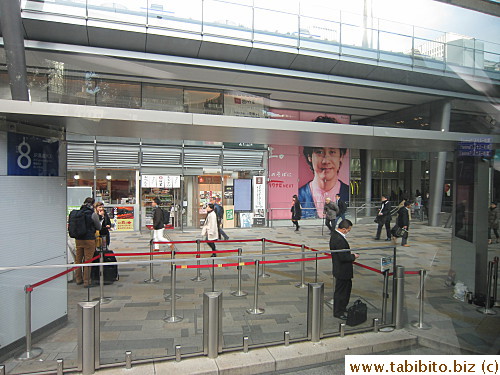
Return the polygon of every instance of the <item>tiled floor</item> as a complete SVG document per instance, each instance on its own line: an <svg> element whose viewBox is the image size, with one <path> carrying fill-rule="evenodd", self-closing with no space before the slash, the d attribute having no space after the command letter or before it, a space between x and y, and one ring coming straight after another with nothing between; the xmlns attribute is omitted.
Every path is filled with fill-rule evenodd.
<svg viewBox="0 0 500 375"><path fill-rule="evenodd" d="M176 273L176 293L181 296L175 303L175 314L184 319L179 323L165 323L164 318L172 315L172 304L164 296L170 294L170 265L164 262L153 265L153 276L161 281L157 283L144 283L150 276L150 265L137 262L149 260L149 255L128 257L127 253L149 251L150 233L113 233L110 248L119 254L118 261L127 263L119 265L120 280L104 288L104 294L112 299L109 303L101 305L101 363L111 364L124 361L124 351L132 351L134 359L152 359L174 354L176 345L181 345L183 355L202 351L203 305L203 293L212 290L212 278L208 269L202 269L201 274L207 278L202 282L190 281L197 274L195 269L178 269ZM429 346L433 345L451 353L464 349L483 354L500 354L500 315L490 316L478 313L475 306L453 299L453 288L445 285L450 263L450 229L429 227L418 223L413 223L408 247L398 247L397 260L407 270L427 269L428 273L426 281L425 316L424 321L433 327L429 330L417 330L406 323L405 330L418 337ZM258 307L266 309L263 315L251 315L245 311L254 306L254 266L244 266L242 273L242 289L248 292L247 297L234 297L229 293L237 288L237 267L218 267L214 269L214 288L223 292L223 348L241 347L243 336L249 336L250 345L283 340L283 331L289 331L292 339L306 337L307 289L294 287L301 279L301 263L266 264L265 271L271 277L259 279ZM22 362L12 359L5 362L7 373L12 374L55 369L55 359L64 358L65 368L75 366L77 355L77 325L75 317L77 303L99 297L99 288L84 289L71 282L68 286L68 324L35 345L43 349L43 355L35 360ZM232 241L262 238L287 243L304 244L318 250L328 250L328 239L325 229L323 237L320 226L302 226L298 234L291 226L272 228L230 229L226 231ZM362 298L369 305L369 318L365 325L369 326L373 318L381 316L383 279L380 274L356 266L351 301ZM332 298L331 260L305 262L305 282L321 281L325 286L325 300ZM418 297L419 275L406 275L404 320L409 323L418 319L419 302ZM373 240L375 224L356 224L348 237L352 249L391 245L386 242ZM392 254L392 249L361 249L359 262L367 266L380 269L380 257ZM296 255L275 255L300 251L300 247L266 243L266 260L301 258ZM242 248L244 255L261 254L262 242L217 243L217 248L223 250ZM323 333L338 332L339 321L333 318L330 306L325 303ZM182 232L171 230L164 232L172 241L191 241L199 238L199 230ZM176 251L195 251L196 244L176 243ZM500 244L489 247L490 259L500 254ZM230 254L221 254L213 262L226 263L236 261L220 259ZM155 260L167 260L168 255L155 255ZM188 258L194 255L179 255L178 258ZM168 251L167 246L162 244L161 251ZM208 246L201 244L201 250L208 250Z"/></svg>

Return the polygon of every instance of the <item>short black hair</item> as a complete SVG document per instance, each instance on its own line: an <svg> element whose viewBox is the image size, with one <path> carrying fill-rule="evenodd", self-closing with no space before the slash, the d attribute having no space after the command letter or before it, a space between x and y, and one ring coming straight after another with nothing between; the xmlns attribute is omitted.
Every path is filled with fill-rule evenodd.
<svg viewBox="0 0 500 375"><path fill-rule="evenodd" d="M213 211L214 207L214 204L210 203L209 202L208 207L211 208Z"/></svg>
<svg viewBox="0 0 500 375"><path fill-rule="evenodd" d="M314 167L313 169L312 163L309 159L310 156L311 158L314 151L314 149L321 148L323 147L314 147L304 146L303 149L303 154L305 157L306 161L313 172L314 172ZM337 148L339 149L341 158L346 154L347 149L346 148L342 148L334 147L332 148Z"/></svg>
<svg viewBox="0 0 500 375"><path fill-rule="evenodd" d="M348 219L343 219L338 225L338 229L348 229L348 228L353 226L352 222Z"/></svg>
<svg viewBox="0 0 500 375"><path fill-rule="evenodd" d="M94 205L95 201L95 199L91 197L87 197L87 199L86 197L83 204L86 205Z"/></svg>
<svg viewBox="0 0 500 375"><path fill-rule="evenodd" d="M153 199L156 204L159 205L161 204L161 200L157 197L156 197Z"/></svg>

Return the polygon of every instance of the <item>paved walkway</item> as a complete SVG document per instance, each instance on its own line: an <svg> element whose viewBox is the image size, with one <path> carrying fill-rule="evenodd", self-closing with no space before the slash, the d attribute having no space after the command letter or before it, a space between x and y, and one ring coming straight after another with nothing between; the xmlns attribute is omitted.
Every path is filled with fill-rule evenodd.
<svg viewBox="0 0 500 375"><path fill-rule="evenodd" d="M283 263L267 265L265 271L270 277L260 279L258 307L266 309L263 315L251 315L245 311L253 306L254 267L243 267L242 286L249 294L245 297L234 297L229 293L237 289L236 267L215 268L214 288L223 292L223 344L225 350L236 349L234 353L226 353L213 360L203 357L164 362L158 358L174 355L176 345L180 345L183 357L202 351L202 307L203 293L212 290L212 277L206 269L201 270L206 281L192 282L197 270L180 268L177 273L177 294L175 314L184 319L178 323L167 323L163 319L171 315L171 302L163 297L170 294L170 275L168 264L154 264L153 273L161 282L152 284L143 282L150 277L149 264L137 264L137 260L148 260L149 256L119 256L117 260L129 263L120 265L120 280L104 288L105 294L113 299L101 307L101 363L108 365L123 363L125 351L132 351L134 360L149 360L150 363L127 370L126 374L199 373L263 373L331 361L351 353L370 353L393 349L399 345L421 345L436 349L438 353L461 353L500 354L500 315L484 315L476 311L478 307L453 299L453 288L446 284L450 263L450 229L430 227L413 222L408 247L398 246L398 262L408 270L427 269L424 322L432 325L430 330L414 329L409 323L418 319L418 275L407 275L405 286L405 329L389 333L366 333L325 339L318 343L295 343L286 348L282 346L252 350L248 353L241 353L242 337L248 335L250 345L262 345L271 341L282 342L284 331L289 331L292 340L306 337L307 288L295 288L301 277L301 263ZM12 359L5 362L7 373L14 374L55 369L55 359L64 358L65 368L76 366L76 303L99 297L99 288L84 289L71 282L68 286L68 324L34 345L43 348L43 355L36 360L20 362ZM328 238L320 226L302 226L298 233L291 227L232 229L226 231L232 241L262 238L285 243L304 244L318 250L328 250ZM351 303L359 297L369 305L369 319L363 326L370 326L373 318L381 316L382 275L356 266ZM149 251L149 233L113 233L110 248L119 254ZM305 282L319 281L325 283L325 299L332 298L331 260L305 263ZM352 248L358 248L391 245L383 241L374 241L375 224L357 224L347 237ZM381 257L393 254L391 249L361 250L360 263L379 270ZM244 254L261 253L262 242L217 243L217 248L223 250L242 248ZM337 335L340 321L332 317L331 308L325 304L323 332L328 335ZM199 231L169 231L164 232L173 241L190 241L199 238ZM266 244L267 260L275 259L272 254L300 251L300 247L291 247L280 244ZM176 244L177 251L195 251L196 244ZM489 246L489 258L500 255L500 245ZM121 368L99 370L104 374L125 373L122 364ZM221 260L222 253L214 262L226 263L232 260ZM166 255L157 255L154 259L168 259ZM278 258L296 259L295 255ZM159 250L168 250L166 245ZM208 250L205 244L201 250Z"/></svg>

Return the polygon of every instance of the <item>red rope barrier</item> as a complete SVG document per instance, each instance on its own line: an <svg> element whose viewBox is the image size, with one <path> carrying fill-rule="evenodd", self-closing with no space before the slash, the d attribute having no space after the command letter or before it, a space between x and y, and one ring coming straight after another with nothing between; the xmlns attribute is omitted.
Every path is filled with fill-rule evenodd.
<svg viewBox="0 0 500 375"><path fill-rule="evenodd" d="M405 271L404 274L420 274L420 271Z"/></svg>
<svg viewBox="0 0 500 375"><path fill-rule="evenodd" d="M300 245L289 243L277 241L271 240L266 240L267 242L275 244L287 245L288 246L300 247L303 245Z"/></svg>
<svg viewBox="0 0 500 375"><path fill-rule="evenodd" d="M59 273L55 275L36 283L32 284L30 287L26 288L26 291L32 292L34 288L49 282L70 272L80 267L73 267L65 271ZM98 255L83 263L90 263L99 258L100 256Z"/></svg>
<svg viewBox="0 0 500 375"><path fill-rule="evenodd" d="M352 263L363 268L373 271L377 273L381 274L383 273L379 270L372 267L367 266L359 263L358 262L354 262Z"/></svg>
<svg viewBox="0 0 500 375"><path fill-rule="evenodd" d="M217 250L215 251L199 251L201 252L193 251L183 251L175 252L175 254L200 254L219 253L225 253L234 252L238 252L238 250Z"/></svg>
<svg viewBox="0 0 500 375"><path fill-rule="evenodd" d="M150 254L159 255L171 255L171 254L170 250L169 252L153 252L135 253L109 253L103 254L106 256L133 256L152 255Z"/></svg>

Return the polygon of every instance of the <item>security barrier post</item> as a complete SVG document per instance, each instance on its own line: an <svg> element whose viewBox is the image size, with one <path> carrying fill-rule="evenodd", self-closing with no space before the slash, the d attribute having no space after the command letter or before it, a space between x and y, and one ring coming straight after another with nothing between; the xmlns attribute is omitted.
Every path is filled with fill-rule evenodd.
<svg viewBox="0 0 500 375"><path fill-rule="evenodd" d="M284 346L289 346L290 342L290 332L288 331L284 331Z"/></svg>
<svg viewBox="0 0 500 375"><path fill-rule="evenodd" d="M262 261L265 261L265 255L264 257L266 250L266 239L264 238L262 238ZM262 264L261 269L261 273L259 276L262 278L269 278L270 276L270 275L265 273L265 264Z"/></svg>
<svg viewBox="0 0 500 375"><path fill-rule="evenodd" d="M181 298L181 296L175 293L176 272L176 270L175 265L172 269L171 267L171 294L169 294L165 296L165 301L166 299L168 301L172 299L172 296L175 296L175 299L177 299ZM175 252L172 248L171 253L171 259L174 260L175 258Z"/></svg>
<svg viewBox="0 0 500 375"><path fill-rule="evenodd" d="M249 340L248 336L244 336L243 339L243 351L244 353L248 353L249 347Z"/></svg>
<svg viewBox="0 0 500 375"><path fill-rule="evenodd" d="M266 311L262 308L257 307L258 305L258 294L259 274L259 260L255 260L255 274L254 295L254 304L253 308L249 309L246 309L247 313L255 315L263 314Z"/></svg>
<svg viewBox="0 0 500 375"><path fill-rule="evenodd" d="M396 290L395 294L395 304L396 308L393 314L393 324L395 324L395 329L403 329L403 317L404 295L404 267L399 265L396 267L395 290Z"/></svg>
<svg viewBox="0 0 500 375"><path fill-rule="evenodd" d="M32 289L31 285L25 285L24 292L25 290L25 319L26 347L26 351L21 354L17 359L20 360L30 360L36 358L42 354L43 350L40 348L32 348L31 315L31 295Z"/></svg>
<svg viewBox="0 0 500 375"><path fill-rule="evenodd" d="M500 301L497 301L497 294L498 274L498 269L499 257L494 257L493 279L492 286L493 284L493 299L494 307L500 307Z"/></svg>
<svg viewBox="0 0 500 375"><path fill-rule="evenodd" d="M241 265L240 265L237 266L238 274L238 287L237 291L235 291L231 292L232 295L238 297L246 296L248 294L246 291L242 291L241 288L242 267ZM242 249L240 248L238 248L238 263L242 263L241 260Z"/></svg>
<svg viewBox="0 0 500 375"><path fill-rule="evenodd" d="M297 284L296 285L297 288L303 288L307 287L307 283L306 285L304 281L305 277L305 262L306 261L302 260L301 265L301 282ZM305 257L305 247L304 243L301 247L302 256L301 256L303 260Z"/></svg>
<svg viewBox="0 0 500 375"><path fill-rule="evenodd" d="M78 306L78 369L84 375L88 375L93 374L100 365L100 301L95 301L91 302L80 302Z"/></svg>
<svg viewBox="0 0 500 375"><path fill-rule="evenodd" d="M5 375L5 365L0 365L0 375Z"/></svg>
<svg viewBox="0 0 500 375"><path fill-rule="evenodd" d="M155 283L159 282L159 280L154 278L153 271L153 246L154 239L151 239L150 242L150 261L151 261L149 266L150 270L150 275L149 279L145 279L144 282L147 283Z"/></svg>
<svg viewBox="0 0 500 375"><path fill-rule="evenodd" d="M103 266L104 260L104 251L101 245L100 253L100 257L99 274L100 297L99 300L101 304L106 304L110 302L111 301L111 297L104 297L104 264ZM106 241L106 240L105 236L102 236L101 239L101 243L103 243L102 241Z"/></svg>
<svg viewBox="0 0 500 375"><path fill-rule="evenodd" d="M57 363L56 374L59 375L63 375L64 371L64 364L63 359L57 359Z"/></svg>
<svg viewBox="0 0 500 375"><path fill-rule="evenodd" d="M425 330L431 328L429 325L424 323L423 320L424 310L423 306L424 294L425 284L426 270L422 269L419 272L420 278L420 282L419 303L419 318L418 322L416 322L412 323L412 326L416 328Z"/></svg>
<svg viewBox="0 0 500 375"><path fill-rule="evenodd" d="M132 367L132 352L130 351L126 351L125 353L125 357L126 369L131 369Z"/></svg>
<svg viewBox="0 0 500 375"><path fill-rule="evenodd" d="M175 348L175 358L176 362L180 362L181 360L181 345L176 345Z"/></svg>
<svg viewBox="0 0 500 375"><path fill-rule="evenodd" d="M169 317L165 317L164 320L165 321L170 323L174 323L179 322L183 320L183 318L179 316L176 316L176 312L175 310L176 306L176 302L177 296L175 292L176 276L176 265L172 261L171 266L171 292L170 296L171 306L171 314Z"/></svg>
<svg viewBox="0 0 500 375"><path fill-rule="evenodd" d="M197 282L201 282L206 280L206 278L201 276L200 262L199 257L200 259L200 254L199 254L201 250L201 243L199 239L196 240L197 248L197 253L196 258L198 258L197 263L197 276L193 278L191 278L192 281Z"/></svg>
<svg viewBox="0 0 500 375"><path fill-rule="evenodd" d="M377 333L379 332L379 320L378 318L374 318L373 320L373 324L374 332Z"/></svg>
<svg viewBox="0 0 500 375"><path fill-rule="evenodd" d="M323 307L324 287L324 283L308 283L308 292L307 335L308 339L314 342L319 342L321 338L322 333L323 317Z"/></svg>
<svg viewBox="0 0 500 375"><path fill-rule="evenodd" d="M339 326L340 337L344 337L345 335L345 333L346 323L340 323Z"/></svg>
<svg viewBox="0 0 500 375"><path fill-rule="evenodd" d="M382 325L386 325L387 313L387 308L389 293L388 295L389 277L389 270L384 270L383 275L384 279L383 281L382 302L382 312L381 321ZM385 332L391 332L395 329L392 327L383 327L378 329L378 331Z"/></svg>
<svg viewBox="0 0 500 375"><path fill-rule="evenodd" d="M494 311L491 307L491 298L492 282L493 276L494 262L490 261L488 263L487 281L487 285L486 296L485 306L483 307L478 308L477 311L483 314L490 315L496 315L496 311Z"/></svg>
<svg viewBox="0 0 500 375"><path fill-rule="evenodd" d="M204 354L213 359L218 357L218 353L222 351L222 292L218 291L216 292L208 292L204 293L203 302L203 340Z"/></svg>

